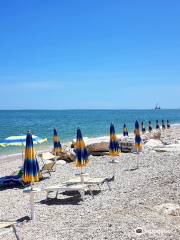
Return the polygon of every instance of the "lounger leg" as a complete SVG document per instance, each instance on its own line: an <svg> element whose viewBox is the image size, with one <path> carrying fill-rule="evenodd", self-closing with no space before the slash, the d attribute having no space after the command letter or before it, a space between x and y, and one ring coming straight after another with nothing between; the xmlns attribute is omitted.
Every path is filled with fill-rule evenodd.
<svg viewBox="0 0 180 240"><path fill-rule="evenodd" d="M84 193L86 193L82 190L80 191L79 191L82 201L84 201Z"/></svg>
<svg viewBox="0 0 180 240"><path fill-rule="evenodd" d="M34 213L34 193L32 192L30 192L30 201L31 215L31 220L34 220L34 216L35 218Z"/></svg>
<svg viewBox="0 0 180 240"><path fill-rule="evenodd" d="M101 189L100 184L97 184L100 191L101 191Z"/></svg>
<svg viewBox="0 0 180 240"><path fill-rule="evenodd" d="M106 182L108 187L110 191L112 190L108 181Z"/></svg>
<svg viewBox="0 0 180 240"><path fill-rule="evenodd" d="M46 194L46 199L48 199L49 193L48 191Z"/></svg>
<svg viewBox="0 0 180 240"><path fill-rule="evenodd" d="M17 240L20 240L19 235L18 237L16 229L14 225L12 225L13 231L15 235Z"/></svg>
<svg viewBox="0 0 180 240"><path fill-rule="evenodd" d="M88 186L88 188L92 197L94 198L94 196L92 190L90 186Z"/></svg>
<svg viewBox="0 0 180 240"><path fill-rule="evenodd" d="M56 196L55 198L57 199L59 191L58 193L58 191L57 189Z"/></svg>

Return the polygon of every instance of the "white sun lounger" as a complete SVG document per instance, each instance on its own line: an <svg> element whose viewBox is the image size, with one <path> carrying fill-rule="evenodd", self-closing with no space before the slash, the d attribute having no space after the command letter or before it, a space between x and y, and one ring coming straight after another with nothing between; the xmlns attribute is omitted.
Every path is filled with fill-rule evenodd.
<svg viewBox="0 0 180 240"><path fill-rule="evenodd" d="M68 191L72 192L73 191L78 191L80 194L82 200L84 201L84 199L85 191L89 190L92 197L94 197L92 192L90 186L86 184L77 184L75 185L69 185L71 186L63 185L57 185L41 188L26 189L22 192L27 193L31 194L30 195L30 199L31 215L31 217L32 221L34 218L34 198L35 194L44 191L42 192L46 192L46 198L48 198L50 192L56 192L56 199L58 194L58 193Z"/></svg>
<svg viewBox="0 0 180 240"><path fill-rule="evenodd" d="M16 238L18 240L20 240L19 236L17 234L16 227L15 229L16 222L10 221L4 221L0 220L0 230L4 230L2 231L0 231L0 236L3 235L7 234L11 231L8 230L12 230L10 229L12 226L12 229Z"/></svg>
<svg viewBox="0 0 180 240"><path fill-rule="evenodd" d="M89 185L81 184L78 184L74 185L58 185L47 187L41 190L44 191L48 194L46 196L48 199L49 193L56 191L56 199L58 194L58 193L68 191L78 191L80 194L82 200L84 200L84 195L86 190L89 190L91 194L92 198L93 196L91 189Z"/></svg>
<svg viewBox="0 0 180 240"><path fill-rule="evenodd" d="M105 183L107 184L109 190L111 190L111 188L109 182L113 181L114 179L114 177L110 178L92 177L94 178L86 176L83 179L83 183L81 178L79 175L78 177L71 179L63 183L68 186L79 184L84 184L89 186L90 185L97 185L101 191L101 185Z"/></svg>

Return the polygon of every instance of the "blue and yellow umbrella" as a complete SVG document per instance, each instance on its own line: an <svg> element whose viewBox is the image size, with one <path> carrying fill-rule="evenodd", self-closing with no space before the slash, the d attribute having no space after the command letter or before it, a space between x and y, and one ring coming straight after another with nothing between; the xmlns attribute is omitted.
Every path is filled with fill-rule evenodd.
<svg viewBox="0 0 180 240"><path fill-rule="evenodd" d="M165 130L166 128L166 127L163 119L162 121L162 129Z"/></svg>
<svg viewBox="0 0 180 240"><path fill-rule="evenodd" d="M159 122L160 121L156 120L156 128L157 130L160 129Z"/></svg>
<svg viewBox="0 0 180 240"><path fill-rule="evenodd" d="M62 148L59 137L57 131L58 130L54 128L54 138L53 136L54 145L53 154L57 156L58 154L62 152Z"/></svg>
<svg viewBox="0 0 180 240"><path fill-rule="evenodd" d="M127 129L126 124L124 124L123 129L123 136L128 136L128 127Z"/></svg>
<svg viewBox="0 0 180 240"><path fill-rule="evenodd" d="M146 131L145 127L144 126L144 122L142 120L141 125L143 135Z"/></svg>
<svg viewBox="0 0 180 240"><path fill-rule="evenodd" d="M140 134L139 124L137 120L135 123L135 128L134 132L135 136L135 147L137 150L141 150L142 146L141 142L142 142Z"/></svg>
<svg viewBox="0 0 180 240"><path fill-rule="evenodd" d="M75 146L76 156L76 167L81 167L79 168L85 167L88 163L88 152L83 139L82 134L80 129L78 127L77 132L77 138Z"/></svg>
<svg viewBox="0 0 180 240"><path fill-rule="evenodd" d="M151 120L150 122L149 120L149 128L148 129L150 133L152 130Z"/></svg>
<svg viewBox="0 0 180 240"><path fill-rule="evenodd" d="M29 131L27 134L26 140L25 157L23 171L23 180L25 183L29 183L38 182L40 177L40 174L38 162L36 156L35 151L33 147L33 142L32 135Z"/></svg>
<svg viewBox="0 0 180 240"><path fill-rule="evenodd" d="M117 137L116 137L114 125L111 123L110 128L110 136L109 151L109 155L112 156L116 156L118 155L120 151L119 150L119 144L117 140Z"/></svg>

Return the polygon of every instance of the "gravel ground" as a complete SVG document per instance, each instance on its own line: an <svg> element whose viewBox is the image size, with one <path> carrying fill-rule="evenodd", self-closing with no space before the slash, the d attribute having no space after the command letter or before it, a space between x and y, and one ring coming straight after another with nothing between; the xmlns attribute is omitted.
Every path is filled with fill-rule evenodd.
<svg viewBox="0 0 180 240"><path fill-rule="evenodd" d="M180 239L180 216L167 215L155 210L155 206L166 203L180 204L180 157L178 152L157 152L144 148L143 152L139 154L121 154L116 158L120 161L114 164L110 163L111 158L107 156L99 157L90 157L90 163L86 170L92 176L111 177L115 170L115 181L111 183L112 191L109 191L105 183L102 187L101 193L96 186L93 186L94 194L94 199L90 196L89 192L86 193L84 203L80 198L78 194L59 194L58 199L54 199L55 193L52 193L48 202L44 192L40 193L36 195L35 204L35 220L27 222L17 226L17 231L21 239L43 239L86 240L93 239L100 240L105 239L114 240L120 239L143 240L150 239L173 240ZM10 189L0 189L0 218L14 220L30 214L29 201L29 195L24 194L22 188L12 188ZM76 170L73 163L64 166L58 165L56 171L50 176L35 185L39 187L54 185L60 183L73 177ZM5 159L0 161L0 175L3 176L9 174L21 165L21 160L15 159ZM180 127L177 126L172 129L163 133L163 141L174 140L180 138ZM12 233L7 235L3 235L0 239L15 239Z"/></svg>

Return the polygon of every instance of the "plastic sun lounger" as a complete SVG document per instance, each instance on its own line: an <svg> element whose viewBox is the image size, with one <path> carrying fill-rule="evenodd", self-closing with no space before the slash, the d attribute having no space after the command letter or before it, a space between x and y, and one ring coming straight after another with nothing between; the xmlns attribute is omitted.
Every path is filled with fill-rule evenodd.
<svg viewBox="0 0 180 240"><path fill-rule="evenodd" d="M0 231L0 235L4 235L8 233L9 233L9 230L12 226L12 229L17 240L20 240L19 236L17 234L16 227L15 229L16 222L10 221L4 221L0 220L0 230L4 229L3 230L5 231Z"/></svg>
<svg viewBox="0 0 180 240"><path fill-rule="evenodd" d="M89 190L91 194L92 197L94 197L91 190L90 186L82 184L79 184L75 185L68 185L70 186L64 185L58 185L52 186L42 189L42 191L45 191L47 193L46 198L48 198L50 192L52 192L56 191L56 199L58 194L58 193L68 191L78 191L80 194L82 200L84 201L84 195L86 190Z"/></svg>
<svg viewBox="0 0 180 240"><path fill-rule="evenodd" d="M101 185L105 183L107 184L109 190L111 190L111 188L109 182L114 181L114 176L111 178L107 178L95 177L91 178L93 177L84 177L83 182L82 181L80 176L79 175L78 177L71 179L63 183L68 186L79 184L82 183L80 184L91 185L97 185L101 191Z"/></svg>
<svg viewBox="0 0 180 240"><path fill-rule="evenodd" d="M16 229L16 225L19 224L24 223L25 220L26 222L30 220L31 219L27 216L23 216L25 217L22 217L16 220L17 221L1 220L0 218L0 230L3 230L1 231L0 232L0 236L3 235L10 233L11 228L11 226L14 233L17 240L21 240L20 239L17 233Z"/></svg>
<svg viewBox="0 0 180 240"><path fill-rule="evenodd" d="M84 199L85 191L89 190L92 197L94 197L90 187L89 185L82 184L78 184L76 185L67 186L65 185L57 185L41 188L26 189L22 192L27 193L31 194L30 195L30 199L31 213L31 219L33 220L35 216L34 215L34 197L36 193L44 191L45 193L46 191L46 198L48 198L50 192L56 192L56 199L58 194L58 193L68 191L72 192L73 191L78 191L80 194L82 200L84 201Z"/></svg>

